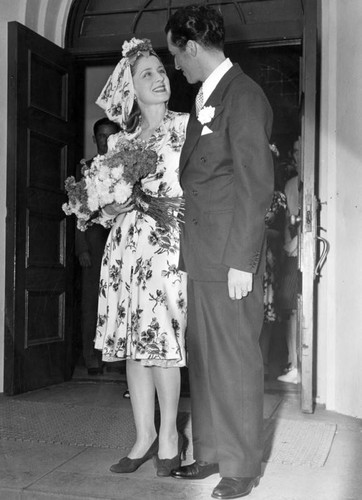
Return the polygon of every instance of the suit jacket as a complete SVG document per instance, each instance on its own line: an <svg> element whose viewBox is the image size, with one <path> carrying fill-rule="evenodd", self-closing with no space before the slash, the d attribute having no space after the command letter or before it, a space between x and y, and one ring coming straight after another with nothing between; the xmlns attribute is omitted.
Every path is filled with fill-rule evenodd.
<svg viewBox="0 0 362 500"><path fill-rule="evenodd" d="M214 117L203 126L197 119L193 108L188 125L186 139L180 158L180 181L185 195L185 223L181 225L180 268L188 273L191 278L196 280L217 281L227 280L228 269L233 268L254 273L263 273L263 251L265 239L265 228L264 217L271 204L274 184L273 163L269 143L272 126L272 111L268 101L261 88L240 69L236 63L223 77L205 104L214 108Z"/></svg>

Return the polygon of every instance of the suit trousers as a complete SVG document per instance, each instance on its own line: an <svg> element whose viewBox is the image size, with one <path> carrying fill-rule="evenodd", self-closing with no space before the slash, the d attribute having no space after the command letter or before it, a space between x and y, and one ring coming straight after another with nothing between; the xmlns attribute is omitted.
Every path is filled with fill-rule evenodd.
<svg viewBox="0 0 362 500"><path fill-rule="evenodd" d="M221 477L255 477L260 475L263 449L263 397L264 387L263 364L259 343L259 338L263 321L263 297L262 276L254 276L254 284L252 293L242 300L231 300L228 295L227 283L198 281L188 278L188 313L187 346L189 357L189 371L194 459L218 464Z"/></svg>
<svg viewBox="0 0 362 500"><path fill-rule="evenodd" d="M91 267L82 267L81 318L83 353L84 362L87 368L97 368L101 366L102 362L101 360L102 356L101 352L94 349L94 340L96 333L98 302L98 298L100 271L104 248L109 231L103 227L98 225L94 225L87 229L87 237L92 263Z"/></svg>

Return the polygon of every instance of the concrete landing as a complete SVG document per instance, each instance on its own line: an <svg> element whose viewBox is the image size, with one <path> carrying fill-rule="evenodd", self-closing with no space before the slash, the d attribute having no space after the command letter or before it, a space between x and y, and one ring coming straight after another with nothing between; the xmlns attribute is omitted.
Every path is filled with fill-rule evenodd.
<svg viewBox="0 0 362 500"><path fill-rule="evenodd" d="M127 500L199 500L210 499L212 490L220 479L218 474L200 481L185 481L168 478L157 478L152 460L146 463L135 473L127 475L119 475L109 472L109 466L120 459L120 450L82 446L76 446L11 439L2 432L0 438L0 500L26 499L33 500L91 500L95 499L110 500L116 499ZM268 462L263 465L263 476L258 487L247 497L253 500L362 500L362 490L361 466L362 460L362 421L326 411L317 407L313 416L300 413L298 392L295 387L290 388L292 392L279 391L276 385L266 390L266 418L297 419L310 423L323 422L337 425L337 431L327 461L323 467L307 467ZM125 387L124 382L92 382L84 380L67 383L11 398L22 401L37 401L51 404L58 403L75 404L90 407L100 405L104 408L130 407L130 401L122 398ZM189 398L183 397L180 402L180 411L189 411ZM5 403L8 397L0 396L0 405ZM192 461L192 457L188 455L187 461Z"/></svg>

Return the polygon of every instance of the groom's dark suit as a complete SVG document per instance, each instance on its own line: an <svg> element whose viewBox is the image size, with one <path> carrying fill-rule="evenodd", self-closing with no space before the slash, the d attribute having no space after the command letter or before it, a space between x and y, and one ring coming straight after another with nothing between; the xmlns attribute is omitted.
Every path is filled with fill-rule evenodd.
<svg viewBox="0 0 362 500"><path fill-rule="evenodd" d="M273 189L273 166L269 143L272 124L272 111L264 94L258 85L241 71L239 65L234 65L223 77L205 104L214 109L214 117L203 126L192 111L180 162L180 176L185 198L185 221L181 230L180 268L188 272L188 321L187 340L192 411L192 423L194 454L196 460L219 464L220 475L224 477L253 477L260 474L262 450L263 396L263 365L258 341L263 321L263 297L262 280L264 264L264 217L270 205ZM254 274L253 292L241 300L231 300L228 295L227 276L230 267Z"/></svg>

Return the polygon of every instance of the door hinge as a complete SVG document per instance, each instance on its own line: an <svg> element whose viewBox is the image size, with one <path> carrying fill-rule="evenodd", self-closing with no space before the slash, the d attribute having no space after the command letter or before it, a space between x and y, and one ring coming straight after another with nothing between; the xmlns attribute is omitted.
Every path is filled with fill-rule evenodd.
<svg viewBox="0 0 362 500"><path fill-rule="evenodd" d="M306 232L311 232L312 230L313 217L312 206L311 204L307 204L306 209L305 229Z"/></svg>

